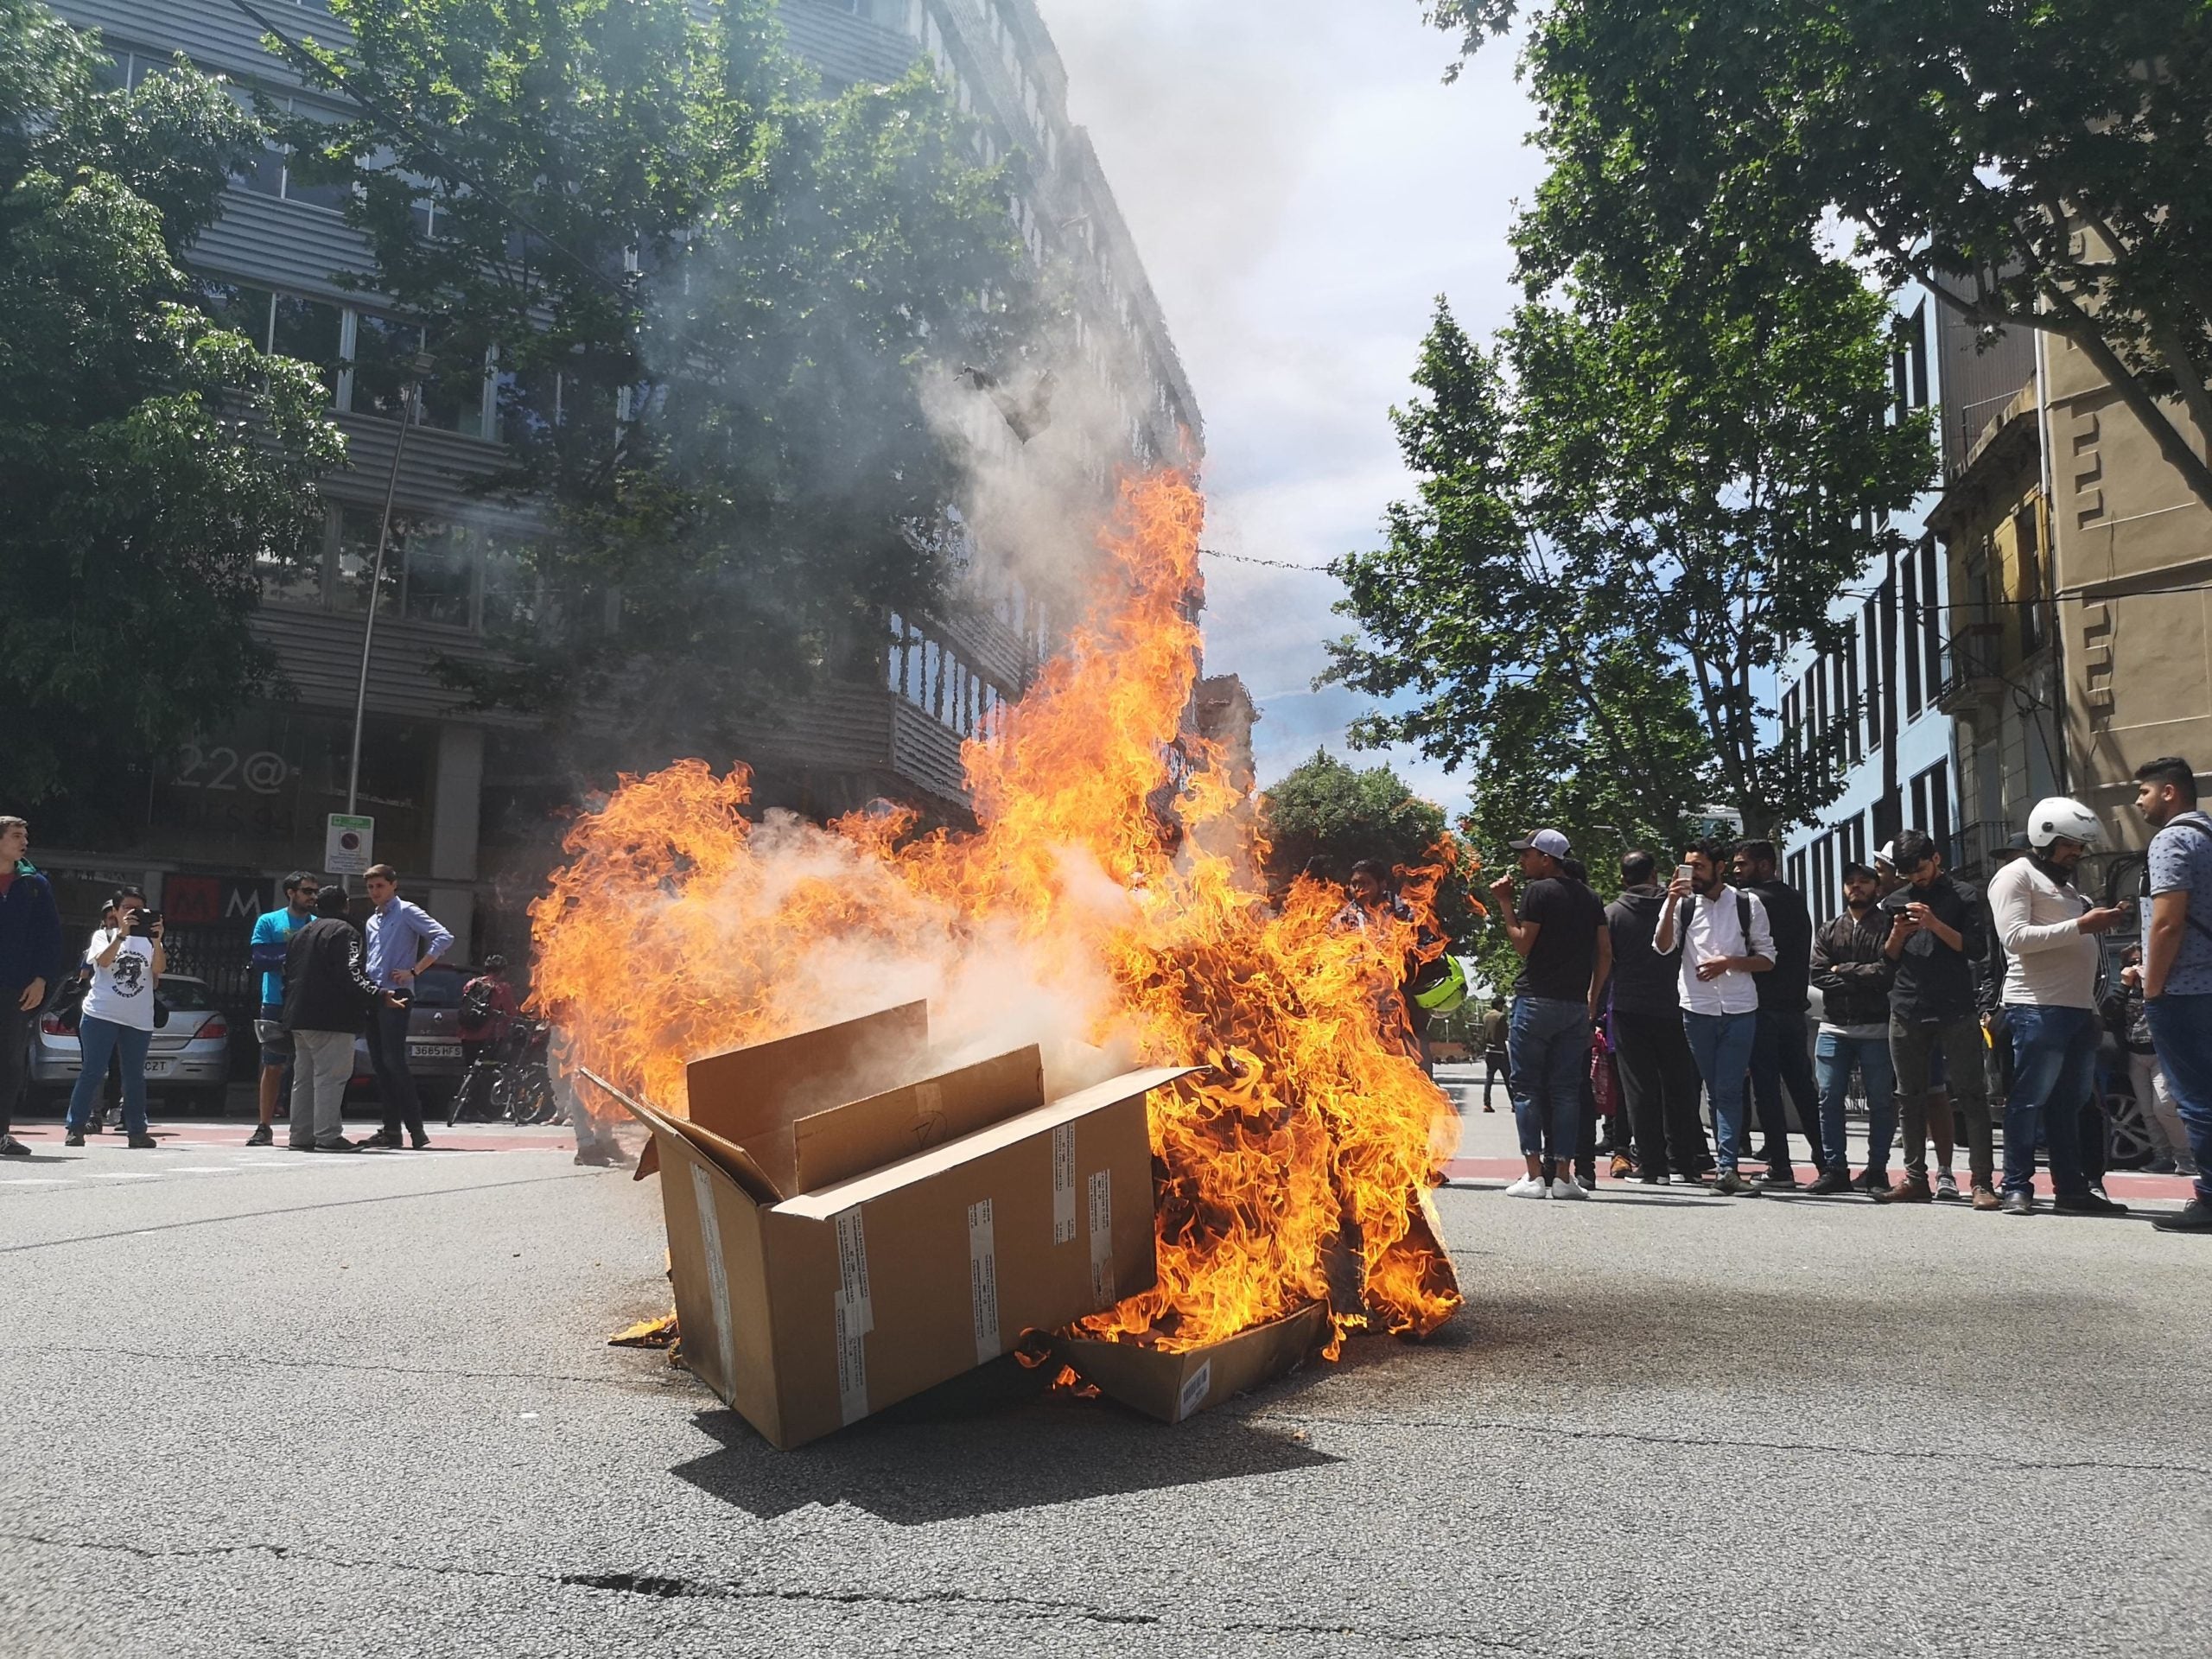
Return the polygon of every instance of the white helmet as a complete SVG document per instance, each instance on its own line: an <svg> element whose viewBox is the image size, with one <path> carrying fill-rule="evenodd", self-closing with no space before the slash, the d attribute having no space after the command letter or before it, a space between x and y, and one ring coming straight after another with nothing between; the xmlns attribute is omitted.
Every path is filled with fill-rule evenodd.
<svg viewBox="0 0 2212 1659"><path fill-rule="evenodd" d="M2088 809L2070 798L2053 797L2038 801L2028 815L2026 834L2030 846L2039 851L2047 850L2055 839L2067 838L2094 848L2101 842L2102 832L2099 821Z"/></svg>

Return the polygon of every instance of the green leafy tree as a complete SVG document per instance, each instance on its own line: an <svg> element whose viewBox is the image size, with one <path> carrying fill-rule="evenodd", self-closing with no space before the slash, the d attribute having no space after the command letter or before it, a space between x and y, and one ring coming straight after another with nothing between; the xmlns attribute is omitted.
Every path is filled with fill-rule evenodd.
<svg viewBox="0 0 2212 1659"><path fill-rule="evenodd" d="M1387 766L1359 769L1319 748L1313 755L1264 792L1260 802L1261 828L1270 849L1263 869L1274 887L1287 887L1318 859L1325 861L1331 880L1343 883L1356 861L1372 858L1395 869L1411 870L1451 861L1437 893L1439 923L1455 941L1473 936L1477 912L1468 899L1472 864L1440 807L1415 797L1397 773Z"/></svg>
<svg viewBox="0 0 2212 1659"><path fill-rule="evenodd" d="M1521 239L1524 271L1540 282L1599 264L1630 287L1677 259L1724 266L1741 246L1792 251L1809 264L1838 219L1885 284L1916 277L1964 317L1985 325L2045 330L2078 348L2111 384L2197 498L2212 505L2212 283L2204 260L2212 227L2212 10L2200 0L1427 0L1427 14L1475 48L1521 17L1529 28L1524 63L1554 168Z"/></svg>
<svg viewBox="0 0 2212 1659"><path fill-rule="evenodd" d="M263 136L218 84L181 63L129 91L101 89L94 46L31 0L0 0L0 696L7 735L0 744L0 799L81 809L86 820L144 798L133 769L275 684L274 658L251 632L262 566L297 569L320 552L322 510L313 480L344 461L343 439L321 410L327 397L307 365L264 355L193 308L180 251L216 219L226 176L251 163Z"/></svg>
<svg viewBox="0 0 2212 1659"><path fill-rule="evenodd" d="M546 599L499 637L505 662L454 671L483 702L551 713L588 702L681 746L711 743L728 719L875 658L888 608L923 616L944 607L961 538L944 511L958 493L955 460L925 416L925 383L940 365L998 361L1025 323L1029 284L1006 207L1013 162L980 165L964 120L927 72L825 100L784 47L769 0L722 0L703 22L681 0L330 0L355 31L351 48L296 52L311 80L351 101L353 120L287 129L309 175L355 183L349 216L367 237L375 264L357 279L426 323L437 378L474 386L495 353L503 428L517 458L496 489L550 505L551 528L523 555Z"/></svg>
<svg viewBox="0 0 2212 1659"><path fill-rule="evenodd" d="M1360 741L1407 741L1471 776L1485 835L1535 822L1609 826L1624 840L1672 837L1700 805L1732 805L1755 834L1802 821L1832 797L1847 709L1804 747L1773 726L1772 680L1783 641L1840 642L1829 606L1866 559L1899 543L1885 516L1905 507L1934 471L1925 413L1891 423L1881 302L1835 265L1767 286L1762 302L1732 313L1700 286L1678 285L1653 299L1573 295L1579 307L1525 306L1493 352L1478 346L1441 304L1414 378L1422 395L1393 416L1419 497L1389 510L1384 546L1337 563L1360 633L1337 642L1329 677L1389 702L1355 728Z"/></svg>

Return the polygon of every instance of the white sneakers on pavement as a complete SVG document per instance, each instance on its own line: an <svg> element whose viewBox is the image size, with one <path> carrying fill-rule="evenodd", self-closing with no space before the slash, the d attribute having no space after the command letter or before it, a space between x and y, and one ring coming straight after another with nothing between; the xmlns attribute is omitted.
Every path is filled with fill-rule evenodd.
<svg viewBox="0 0 2212 1659"><path fill-rule="evenodd" d="M1561 1177L1551 1182L1550 1195L1554 1199L1586 1199L1590 1195L1588 1190L1571 1177Z"/></svg>
<svg viewBox="0 0 2212 1659"><path fill-rule="evenodd" d="M1548 1185L1537 1177L1525 1174L1503 1189L1505 1197L1547 1198L1551 1196Z"/></svg>

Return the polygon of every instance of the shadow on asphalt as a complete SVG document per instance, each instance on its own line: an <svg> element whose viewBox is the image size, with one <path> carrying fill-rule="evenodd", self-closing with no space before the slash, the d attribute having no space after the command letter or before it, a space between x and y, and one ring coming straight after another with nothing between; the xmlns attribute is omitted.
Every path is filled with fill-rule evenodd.
<svg viewBox="0 0 2212 1659"><path fill-rule="evenodd" d="M1238 1408L1293 1395L1327 1367L1311 1366L1231 1405L1177 1426L1164 1425L1108 1401L1050 1395L1046 1370L1025 1370L1010 1356L876 1414L860 1425L790 1452L777 1451L732 1411L702 1412L694 1421L723 1447L671 1471L707 1494L765 1519L811 1505L849 1503L894 1525L923 1525L1060 1504L1097 1497L1156 1491L1334 1464L1339 1459L1313 1449L1294 1432L1244 1421Z"/></svg>

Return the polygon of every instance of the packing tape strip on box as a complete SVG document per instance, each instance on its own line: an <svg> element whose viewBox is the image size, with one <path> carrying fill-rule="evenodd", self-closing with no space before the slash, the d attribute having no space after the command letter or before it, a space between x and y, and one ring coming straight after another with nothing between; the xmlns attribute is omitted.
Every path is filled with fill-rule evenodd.
<svg viewBox="0 0 2212 1659"><path fill-rule="evenodd" d="M834 1217L838 1252L840 1285L834 1300L842 1421L848 1426L869 1414L864 1338L874 1328L861 1211L855 1207Z"/></svg>
<svg viewBox="0 0 2212 1659"><path fill-rule="evenodd" d="M695 1162L690 1166L715 1328L715 1341L721 1368L722 1385L727 1393L734 1394L737 1377L734 1327L728 1277L711 1177L705 1167Z"/></svg>
<svg viewBox="0 0 2212 1659"><path fill-rule="evenodd" d="M971 1301L976 1360L979 1366L997 1358L1002 1351L995 1249L995 1228L992 1200L986 1198L967 1207L971 1284Z"/></svg>

